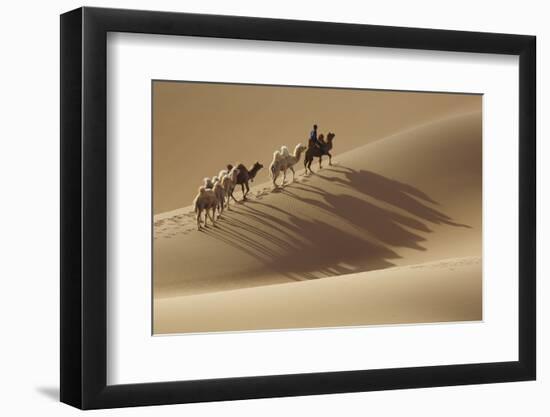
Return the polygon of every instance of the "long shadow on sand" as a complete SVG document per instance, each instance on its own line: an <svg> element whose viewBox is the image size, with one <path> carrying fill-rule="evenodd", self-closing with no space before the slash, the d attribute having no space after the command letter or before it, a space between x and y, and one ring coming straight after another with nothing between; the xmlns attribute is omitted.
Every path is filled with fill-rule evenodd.
<svg viewBox="0 0 550 417"><path fill-rule="evenodd" d="M430 224L469 228L466 224L455 223L449 216L434 208L438 203L417 188L365 170L358 171L341 166L323 170L322 174L315 174L317 185L310 184L310 180L292 184L280 190L277 196L273 195L261 200L251 200L239 205L219 222L217 227L206 232L211 236L262 261L265 267L294 280L310 279L386 268L394 265L391 260L401 257L395 252L395 248L408 248L420 251L426 250L422 245L426 234L431 233ZM303 204L317 208L312 213L324 213L317 218L311 218L301 213L275 205L284 198L289 201L281 206L293 208ZM332 184L352 192L333 193L325 191L323 185ZM398 210L381 207L375 202L381 202ZM342 223L352 227L341 227ZM334 222L325 220L334 218Z"/></svg>
<svg viewBox="0 0 550 417"><path fill-rule="evenodd" d="M412 215L432 223L439 224L445 224L458 227L471 228L467 225L453 222L451 218L443 213L430 207L426 203L437 205L439 204L426 194L420 190L412 186L383 176L366 170L356 170L342 166L328 168L326 171L342 174L345 177L332 177L324 174L318 174L319 177L326 181L335 182L343 186L352 187L361 193L404 210Z"/></svg>

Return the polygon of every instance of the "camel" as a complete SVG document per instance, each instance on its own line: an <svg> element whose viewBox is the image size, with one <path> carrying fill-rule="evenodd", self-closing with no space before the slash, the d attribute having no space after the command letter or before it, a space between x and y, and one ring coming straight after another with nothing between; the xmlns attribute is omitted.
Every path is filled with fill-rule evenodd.
<svg viewBox="0 0 550 417"><path fill-rule="evenodd" d="M298 144L295 148L294 152L292 155L288 156L285 158L285 162L286 168L283 172L283 184L285 183L286 177L286 169L288 169L292 170L293 177L292 181L294 182L295 178L295 174L294 165L298 163L300 159L302 153L307 149L306 146L302 145L303 144Z"/></svg>
<svg viewBox="0 0 550 417"><path fill-rule="evenodd" d="M216 180L213 185L212 190L213 190L216 197L217 201L216 209L218 210L218 217L216 218L220 218L224 210L225 200L225 190L222 184L222 181L216 178L215 176Z"/></svg>
<svg viewBox="0 0 550 417"><path fill-rule="evenodd" d="M229 203L231 197L234 201L237 202L233 196L233 192L237 182L237 178L240 171L237 167L232 167L226 175L222 179L222 185L224 189L227 200L227 209L230 210Z"/></svg>
<svg viewBox="0 0 550 417"><path fill-rule="evenodd" d="M288 154L288 150L284 145L281 149L281 151L275 151L274 153L273 160L270 166L270 174L272 178L274 188L278 187L276 180L282 171L283 173L283 181L281 186L285 184L286 178L286 172L289 168L293 174L293 182L295 177L295 172L293 167L300 159L301 155L306 148L303 144L297 144L293 154Z"/></svg>
<svg viewBox="0 0 550 417"><path fill-rule="evenodd" d="M198 230L201 230L201 215L204 210L205 212L204 223L204 227L207 227L207 218L210 218L213 226L215 226L215 212L218 202L218 200L214 191L214 190L201 186L198 191L198 193L193 202L194 210L197 214L196 218L197 222L197 226ZM210 215L210 210L212 211L212 215Z"/></svg>
<svg viewBox="0 0 550 417"><path fill-rule="evenodd" d="M336 134L329 132L327 136L327 140L325 142L323 134L320 135L318 140L323 143L322 149L320 148L310 139L308 143L308 147L305 154L304 160L305 174L312 173L311 166L314 157L319 157L319 169L323 168L321 164L323 155L329 155L329 165L332 166L331 160L332 156L330 152L333 146L333 140Z"/></svg>
<svg viewBox="0 0 550 417"><path fill-rule="evenodd" d="M263 168L263 165L256 161L250 169L248 169L242 164L238 164L237 167L239 171L236 182L236 185L241 185L243 195L242 200L246 200L246 196L250 190L249 185L249 181L253 182L255 177L259 170ZM232 165L228 165L228 169L230 170L233 168Z"/></svg>

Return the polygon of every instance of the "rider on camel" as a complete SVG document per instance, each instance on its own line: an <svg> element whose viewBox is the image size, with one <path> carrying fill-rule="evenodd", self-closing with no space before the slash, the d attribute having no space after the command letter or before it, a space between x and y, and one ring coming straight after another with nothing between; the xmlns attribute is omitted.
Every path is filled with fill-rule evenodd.
<svg viewBox="0 0 550 417"><path fill-rule="evenodd" d="M316 146L322 151L324 151L324 142L321 141L317 136L317 126L315 123L313 126L313 129L310 133L310 139L313 143Z"/></svg>

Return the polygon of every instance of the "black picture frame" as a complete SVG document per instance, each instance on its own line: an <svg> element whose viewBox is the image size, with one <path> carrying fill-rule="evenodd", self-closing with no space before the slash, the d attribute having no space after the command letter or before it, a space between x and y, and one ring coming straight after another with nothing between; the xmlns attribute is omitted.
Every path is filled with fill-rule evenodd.
<svg viewBox="0 0 550 417"><path fill-rule="evenodd" d="M276 397L533 380L536 376L536 64L536 38L532 36L274 19L83 7L61 15L61 306L60 310L61 330L61 401L82 409L88 409ZM120 32L328 44L517 55L519 59L519 254L519 361L369 370L248 377L107 386L107 303L107 179L106 42L108 32Z"/></svg>

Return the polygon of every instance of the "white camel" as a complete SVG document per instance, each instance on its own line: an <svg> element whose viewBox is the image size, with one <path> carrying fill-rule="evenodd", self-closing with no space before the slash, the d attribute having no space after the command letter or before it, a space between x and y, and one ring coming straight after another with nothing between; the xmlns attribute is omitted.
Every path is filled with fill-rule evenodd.
<svg viewBox="0 0 550 417"><path fill-rule="evenodd" d="M203 211L205 211L204 226L207 227L207 220L209 217L214 227L215 223L215 213L218 201L215 192L211 189L201 186L198 191L198 193L193 202L194 210L197 214L196 218L197 222L197 226L198 230L201 230L201 215ZM210 213L211 210L212 216Z"/></svg>
<svg viewBox="0 0 550 417"><path fill-rule="evenodd" d="M223 176L221 183L225 192L225 196L227 197L227 209L230 210L229 204L230 198L233 198L236 203L236 201L232 194L237 182L237 177L240 172L238 168L234 167L227 173L228 174Z"/></svg>
<svg viewBox="0 0 550 417"><path fill-rule="evenodd" d="M283 181L281 186L285 184L286 178L286 173L289 168L293 174L293 182L295 177L295 172L293 167L300 159L301 155L307 148L301 144L296 145L296 146L293 154L290 154L286 146L282 146L281 151L275 151L274 153L272 162L270 166L270 173L273 183L273 185L276 189L278 186L276 180L282 171L283 174Z"/></svg>
<svg viewBox="0 0 550 417"><path fill-rule="evenodd" d="M212 190L213 190L217 200L217 204L216 207L218 211L218 218L220 218L224 210L225 200L225 190L222 184L222 181L220 180L216 177L213 177L217 179L216 180L213 185Z"/></svg>

